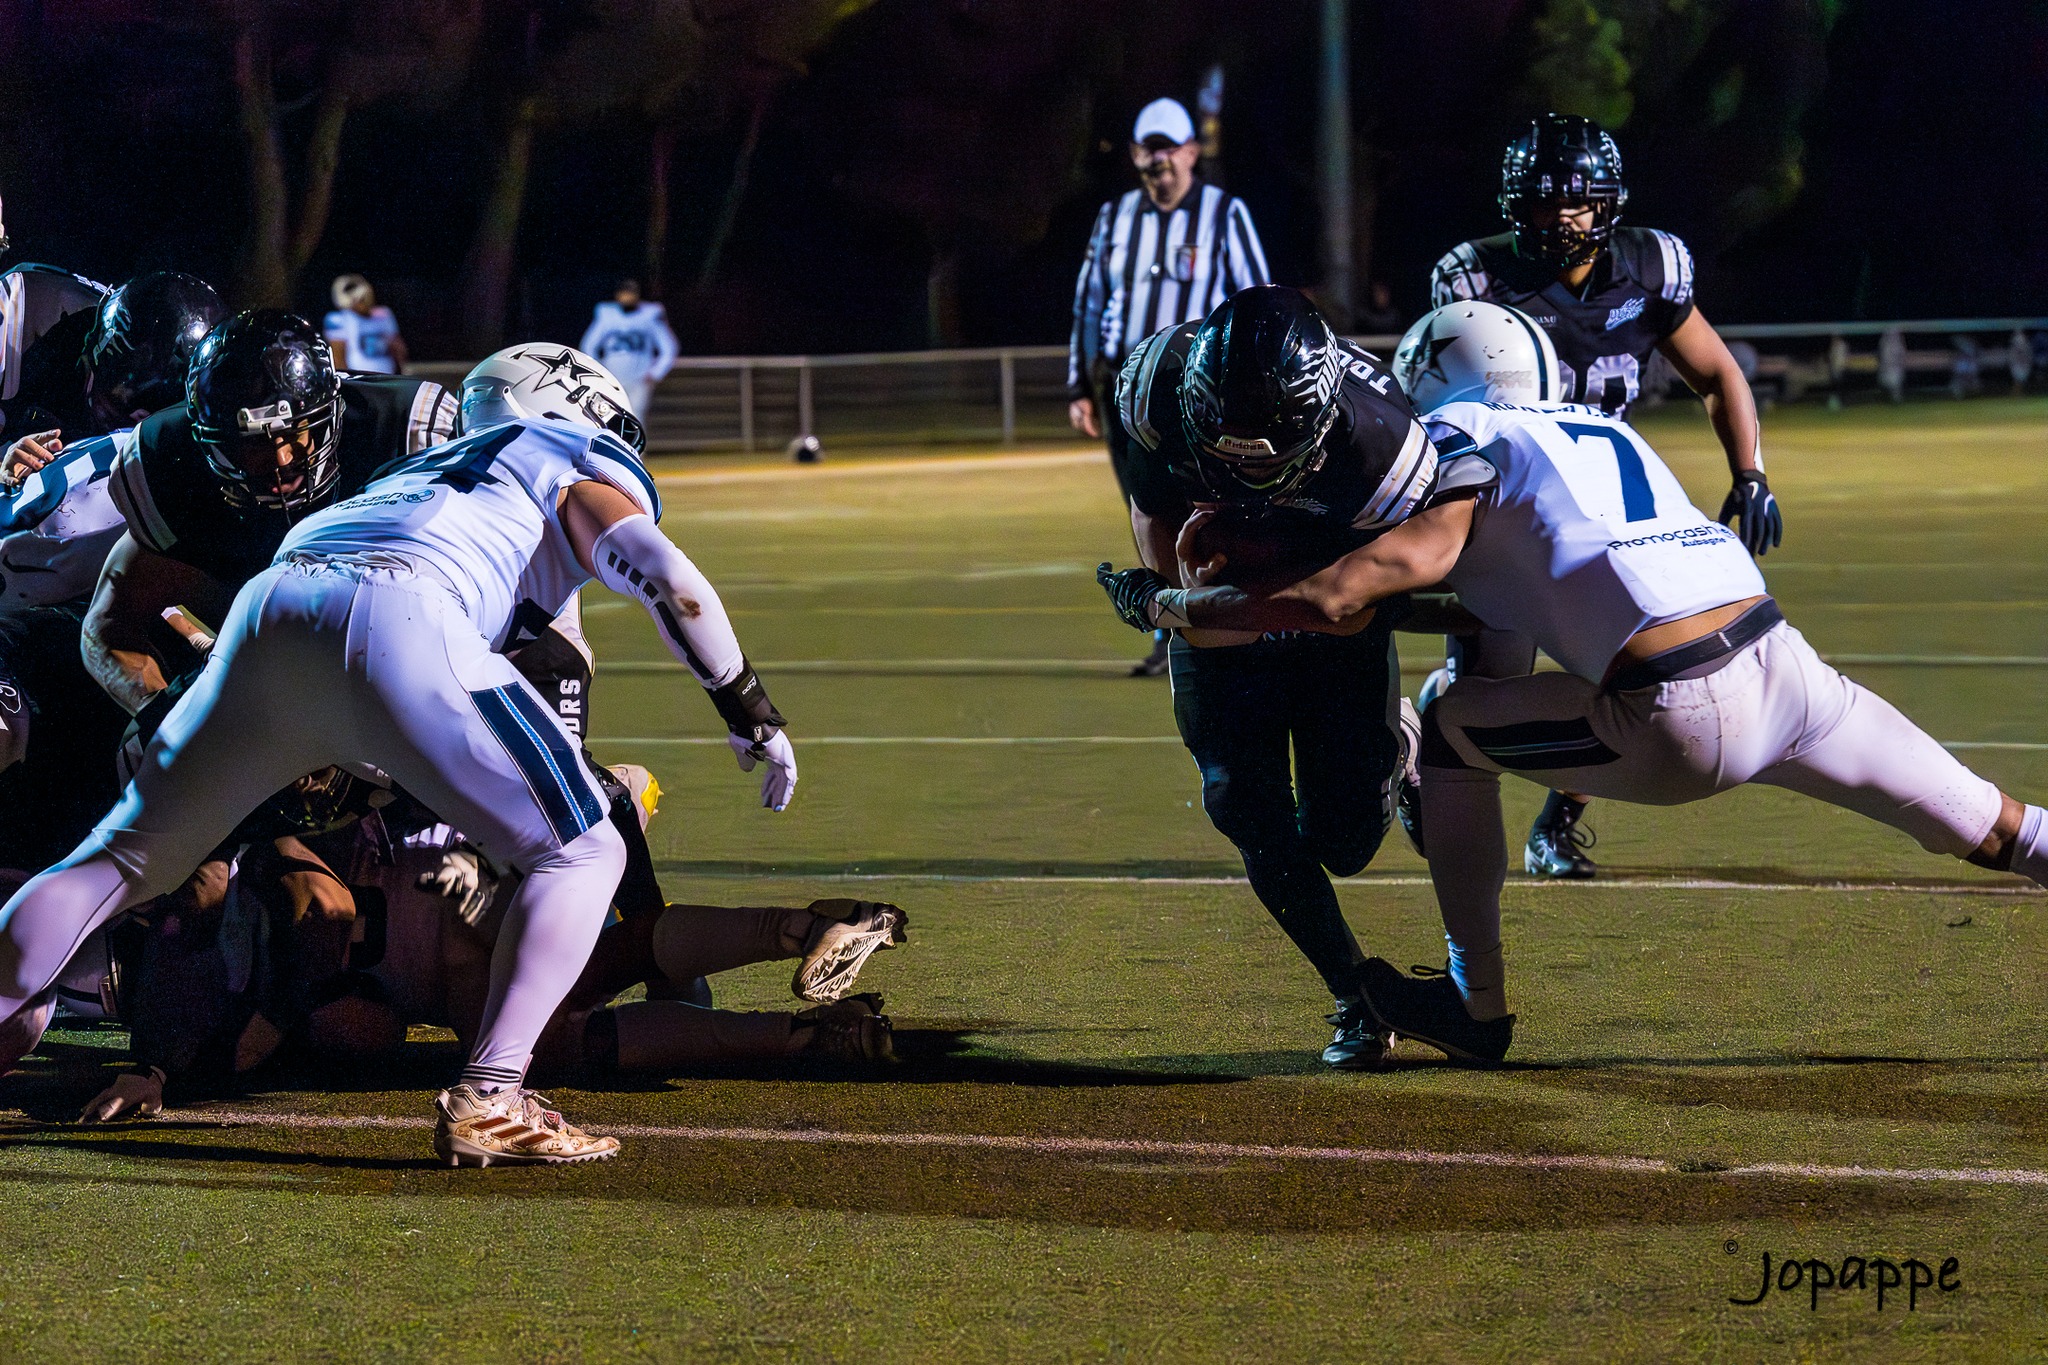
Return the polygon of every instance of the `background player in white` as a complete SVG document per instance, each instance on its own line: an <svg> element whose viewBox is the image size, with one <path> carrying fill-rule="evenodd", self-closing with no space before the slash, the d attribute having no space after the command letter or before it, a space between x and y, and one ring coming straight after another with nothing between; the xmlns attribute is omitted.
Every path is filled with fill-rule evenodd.
<svg viewBox="0 0 2048 1365"><path fill-rule="evenodd" d="M359 373L403 374L409 353L391 308L377 304L373 287L361 274L346 274L335 279L330 290L335 308L324 317L323 334L333 350L336 368Z"/></svg>
<svg viewBox="0 0 2048 1365"><path fill-rule="evenodd" d="M1669 806L1694 801L1751 781L1788 788L1894 825L1929 849L2048 884L2048 811L2018 802L1966 768L1890 704L1827 666L1779 612L1741 539L1691 505L1678 481L1631 427L1590 407L1555 402L1557 365L1549 339L1524 314L1477 301L1438 309L1411 328L1394 363L1448 470L1482 460L1496 476L1472 496L1441 501L1315 576L1269 594L1226 587L1171 589L1132 570L1111 583L1121 613L1145 625L1165 618L1207 628L1357 630L1370 620L1374 602L1443 580L1488 627L1525 632L1566 671L1502 679L1459 678L1424 711L1421 757L1424 840L1451 950L1447 974L1409 978L1379 958L1368 964L1364 991L1381 1025L1459 1056L1498 1061L1511 1043L1513 1016L1507 1013L1498 903L1507 861L1497 776L1510 770L1598 796ZM1181 538L1191 548L1202 521L1199 512ZM1183 579L1201 582L1207 567L1188 564Z"/></svg>
<svg viewBox="0 0 2048 1365"><path fill-rule="evenodd" d="M637 280L621 280L612 300L598 303L579 347L602 362L624 386L635 415L646 418L654 387L666 377L678 354L678 342L666 318L664 305L644 299Z"/></svg>
<svg viewBox="0 0 2048 1365"><path fill-rule="evenodd" d="M637 454L640 432L615 381L588 357L567 348L526 344L491 356L462 386L464 438L399 461L358 495L303 522L286 540L275 565L245 585L198 683L166 718L120 804L62 865L34 879L0 911L0 1020L35 1004L83 938L102 922L180 881L250 809L293 777L336 764L377 768L464 833L496 863L525 873L500 934L480 1030L462 1080L439 1098L436 1151L451 1163L584 1161L613 1155L617 1141L583 1134L521 1086L535 1040L586 961L624 863L624 848L570 735L493 645L533 610L551 617L592 576L641 602L726 719L743 770L764 764L763 804L783 809L796 783L795 755L711 585L654 525L660 504Z"/></svg>

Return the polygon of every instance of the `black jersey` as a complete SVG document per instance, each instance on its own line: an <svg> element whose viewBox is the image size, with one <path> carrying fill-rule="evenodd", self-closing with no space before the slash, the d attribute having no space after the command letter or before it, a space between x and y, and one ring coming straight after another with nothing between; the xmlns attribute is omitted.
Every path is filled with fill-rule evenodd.
<svg viewBox="0 0 2048 1365"><path fill-rule="evenodd" d="M1322 463L1295 488L1261 508L1264 524L1293 544L1316 548L1335 558L1367 542L1423 505L1437 483L1438 457L1394 377L1368 352L1340 339L1346 355L1338 396L1339 414L1324 441ZM1139 344L1127 361L1118 380L1118 429L1112 429L1112 452L1132 501L1145 515L1179 526L1199 501L1207 501L1181 421L1179 400L1186 358L1200 323L1190 322L1156 333Z"/></svg>
<svg viewBox="0 0 2048 1365"><path fill-rule="evenodd" d="M284 510L252 503L232 504L192 433L188 406L183 403L150 416L137 429L132 444L114 466L109 488L132 536L145 547L194 567L229 585L239 585L269 565L289 530L317 509ZM452 435L456 410L455 398L439 384L407 377L347 375L341 379L341 427L337 456L341 470L327 505L355 494L387 462L444 441Z"/></svg>
<svg viewBox="0 0 2048 1365"><path fill-rule="evenodd" d="M0 273L0 414L0 430L10 437L40 428L27 426L22 405L17 401L27 377L25 365L32 348L67 319L82 313L72 324L76 331L70 354L73 362L82 351L85 330L90 326L92 313L108 293L104 286L82 276L47 265L25 263Z"/></svg>
<svg viewBox="0 0 2048 1365"><path fill-rule="evenodd" d="M1512 307L1530 315L1550 335L1563 369L1563 401L1588 404L1619 416L1639 393L1641 371L1659 342L1673 333L1694 312L1692 255L1679 238L1651 228L1616 227L1580 292L1559 281L1556 268L1518 256L1511 233L1461 243L1438 262L1430 279L1433 306L1468 298Z"/></svg>
<svg viewBox="0 0 2048 1365"><path fill-rule="evenodd" d="M17 435L56 429L67 442L103 433L92 412L87 381L90 368L86 355L87 342L97 316L97 309L85 308L64 316L27 349L21 360L19 385L7 406L9 431Z"/></svg>

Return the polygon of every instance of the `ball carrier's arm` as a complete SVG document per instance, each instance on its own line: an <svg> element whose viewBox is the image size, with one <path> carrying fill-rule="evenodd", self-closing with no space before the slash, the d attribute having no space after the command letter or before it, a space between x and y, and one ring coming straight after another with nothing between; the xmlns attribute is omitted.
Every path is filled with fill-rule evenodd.
<svg viewBox="0 0 2048 1365"><path fill-rule="evenodd" d="M560 517L581 565L607 587L641 603L655 622L670 651L704 687L730 731L730 742L743 772L763 763L762 805L779 811L787 807L797 780L797 764L780 716L745 658L717 592L689 558L674 546L635 501L605 482L588 480L571 485L562 495Z"/></svg>

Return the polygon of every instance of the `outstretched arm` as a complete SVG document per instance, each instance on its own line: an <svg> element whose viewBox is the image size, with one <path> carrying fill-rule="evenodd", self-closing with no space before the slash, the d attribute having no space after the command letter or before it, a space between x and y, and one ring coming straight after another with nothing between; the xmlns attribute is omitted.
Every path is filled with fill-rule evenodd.
<svg viewBox="0 0 2048 1365"><path fill-rule="evenodd" d="M718 594L700 570L671 543L641 506L609 484L589 479L572 485L563 496L562 521L583 567L606 586L640 603L654 620L668 648L706 690L731 733L731 744L744 772L764 762L762 803L778 811L786 808L798 777L793 751L781 728L787 723L776 710L743 653Z"/></svg>
<svg viewBox="0 0 2048 1365"><path fill-rule="evenodd" d="M1142 569L1109 574L1105 565L1099 576L1126 622L1144 630L1165 626L1247 631L1305 630L1331 634L1354 634L1369 624L1375 604L1389 596L1438 584L1455 564L1472 527L1475 499L1461 498L1424 511L1306 579L1269 591L1231 586L1172 587L1166 578ZM1181 531L1179 552L1190 564L1199 528L1211 513L1197 512ZM1214 561L1193 565L1199 581L1225 566Z"/></svg>

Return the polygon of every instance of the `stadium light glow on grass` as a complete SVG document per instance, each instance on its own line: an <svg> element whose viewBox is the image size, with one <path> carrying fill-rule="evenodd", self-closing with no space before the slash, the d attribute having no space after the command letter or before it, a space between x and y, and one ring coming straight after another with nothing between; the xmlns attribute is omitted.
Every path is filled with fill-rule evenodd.
<svg viewBox="0 0 2048 1365"><path fill-rule="evenodd" d="M346 1121L363 1115L414 1123L454 1044L420 1041L396 1065L257 1078L226 1126L189 1112L101 1131L59 1125L97 1088L115 1033L54 1034L0 1126L0 1221L14 1233L0 1292L7 1354L228 1357L897 1359L2024 1358L2048 1340L2048 1210L2038 1188L1909 1173L2048 1171L2048 896L1920 851L1902 835L1781 792L1749 788L1679 811L1596 806L1604 882L1566 887L1511 878L1505 903L1520 1023L1512 1070L1464 1072L1406 1046L1388 1075L1331 1074L1316 1062L1328 996L1260 908L1200 808L1197 773L1174 738L1166 686L1090 667L1131 653L1089 570L1129 549L1102 463L1018 458L765 470L723 483L699 464L667 467L665 527L726 591L803 755L804 788L781 818L755 810L720 740L708 712L683 703L645 626L628 612L592 611L598 757L647 764L668 794L649 835L672 897L756 904L851 892L903 903L918 932L861 977L887 996L904 1062L886 1073L770 1068L561 1095L582 1123L643 1131L608 1168L477 1174L434 1169L422 1129ZM1886 658L1847 667L1943 739L1973 745L1967 760L2020 795L2048 791L2048 402L1985 402L1770 414L1770 466L1789 536L1763 567L1788 616L1825 654ZM1395 835L1340 895L1363 944L1401 964L1443 960L1426 869ZM1765 1251L1774 1261L1958 1261L1955 1293L1782 1293L1750 1306ZM1717 499L1726 473L1698 412L1682 406L1642 424L1699 500ZM787 1008L787 968L764 964L714 981L721 1006ZM1298 1148L1502 1157L1500 1163L1297 1158ZM805 743L806 739L1141 740L1135 743ZM1505 782L1510 829L1535 811L1538 788ZM1401 636L1411 687L1436 642Z"/></svg>

